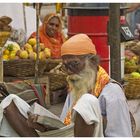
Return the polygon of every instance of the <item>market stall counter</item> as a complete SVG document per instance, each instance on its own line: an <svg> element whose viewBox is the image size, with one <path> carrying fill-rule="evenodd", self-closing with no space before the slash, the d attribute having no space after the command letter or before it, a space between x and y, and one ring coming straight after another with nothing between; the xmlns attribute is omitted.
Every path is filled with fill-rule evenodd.
<svg viewBox="0 0 140 140"><path fill-rule="evenodd" d="M49 58L48 60L41 62L39 66L39 70L38 85L43 85L46 87L47 93L47 106L49 106L51 104L55 104L63 102L65 100L67 93L67 89L66 74L64 74L61 70L61 59L53 59ZM20 60L15 60L5 61L4 64L4 81L8 86L8 83L10 83L14 86L17 87L18 83L19 83L22 85L27 84L32 90L36 90L32 87L35 85L34 82L35 66L34 68L35 62L35 61L28 59L18 59ZM28 93L23 95L25 96L24 98L26 99L27 94L30 94Z"/></svg>

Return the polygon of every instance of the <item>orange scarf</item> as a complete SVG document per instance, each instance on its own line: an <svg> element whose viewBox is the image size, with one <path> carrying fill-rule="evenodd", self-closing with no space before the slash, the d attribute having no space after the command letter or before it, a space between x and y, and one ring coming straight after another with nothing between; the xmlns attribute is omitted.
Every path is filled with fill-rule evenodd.
<svg viewBox="0 0 140 140"><path fill-rule="evenodd" d="M92 93L97 97L99 97L100 94L105 85L109 82L110 78L106 71L100 66L99 65L99 69L97 75L97 79L95 84L95 88Z"/></svg>
<svg viewBox="0 0 140 140"><path fill-rule="evenodd" d="M95 88L93 90L92 94L96 96L96 97L100 97L99 96L102 90L108 82L109 82L110 78L106 71L100 66L99 65L99 69L97 73L97 79L95 84ZM69 111L68 112L64 121L65 126L66 125L69 125L71 122L71 110Z"/></svg>
<svg viewBox="0 0 140 140"><path fill-rule="evenodd" d="M40 42L43 43L44 43L45 47L51 49L51 54L52 58L60 58L61 56L61 47L63 43L65 40L64 36L61 32L61 25L60 26L59 31L55 36L54 38L49 37L46 33L46 30L47 26L46 26L48 22L52 17L57 16L59 18L60 22L61 23L61 21L59 17L55 14L50 14L45 17L42 25L39 29ZM36 32L32 33L32 34L30 38L33 37L35 38L36 36Z"/></svg>

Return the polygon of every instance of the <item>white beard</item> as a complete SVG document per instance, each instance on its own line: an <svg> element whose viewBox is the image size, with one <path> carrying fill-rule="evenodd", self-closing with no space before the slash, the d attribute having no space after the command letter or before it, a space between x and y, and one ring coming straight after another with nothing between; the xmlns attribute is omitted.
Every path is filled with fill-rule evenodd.
<svg viewBox="0 0 140 140"><path fill-rule="evenodd" d="M92 68L91 67L88 62L89 61L86 61L86 65L84 69L85 70L83 70L78 74L69 75L67 78L67 80L69 84L71 91L72 96L74 100L75 101L76 101L84 94L90 92L88 91L92 91L95 85L96 73L96 71Z"/></svg>

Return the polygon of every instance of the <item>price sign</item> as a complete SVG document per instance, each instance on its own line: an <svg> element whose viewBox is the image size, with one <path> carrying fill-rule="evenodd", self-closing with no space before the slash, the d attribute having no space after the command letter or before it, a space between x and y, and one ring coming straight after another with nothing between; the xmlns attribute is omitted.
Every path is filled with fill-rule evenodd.
<svg viewBox="0 0 140 140"><path fill-rule="evenodd" d="M134 36L128 24L128 23L124 24L121 24L121 40L126 41L133 40L134 38Z"/></svg>

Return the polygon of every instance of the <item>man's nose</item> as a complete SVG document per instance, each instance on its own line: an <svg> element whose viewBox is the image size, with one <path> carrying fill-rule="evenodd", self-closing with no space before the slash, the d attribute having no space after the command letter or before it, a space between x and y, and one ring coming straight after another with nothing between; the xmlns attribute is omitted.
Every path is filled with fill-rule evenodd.
<svg viewBox="0 0 140 140"><path fill-rule="evenodd" d="M68 69L67 72L68 76L69 75L75 74L75 73Z"/></svg>

